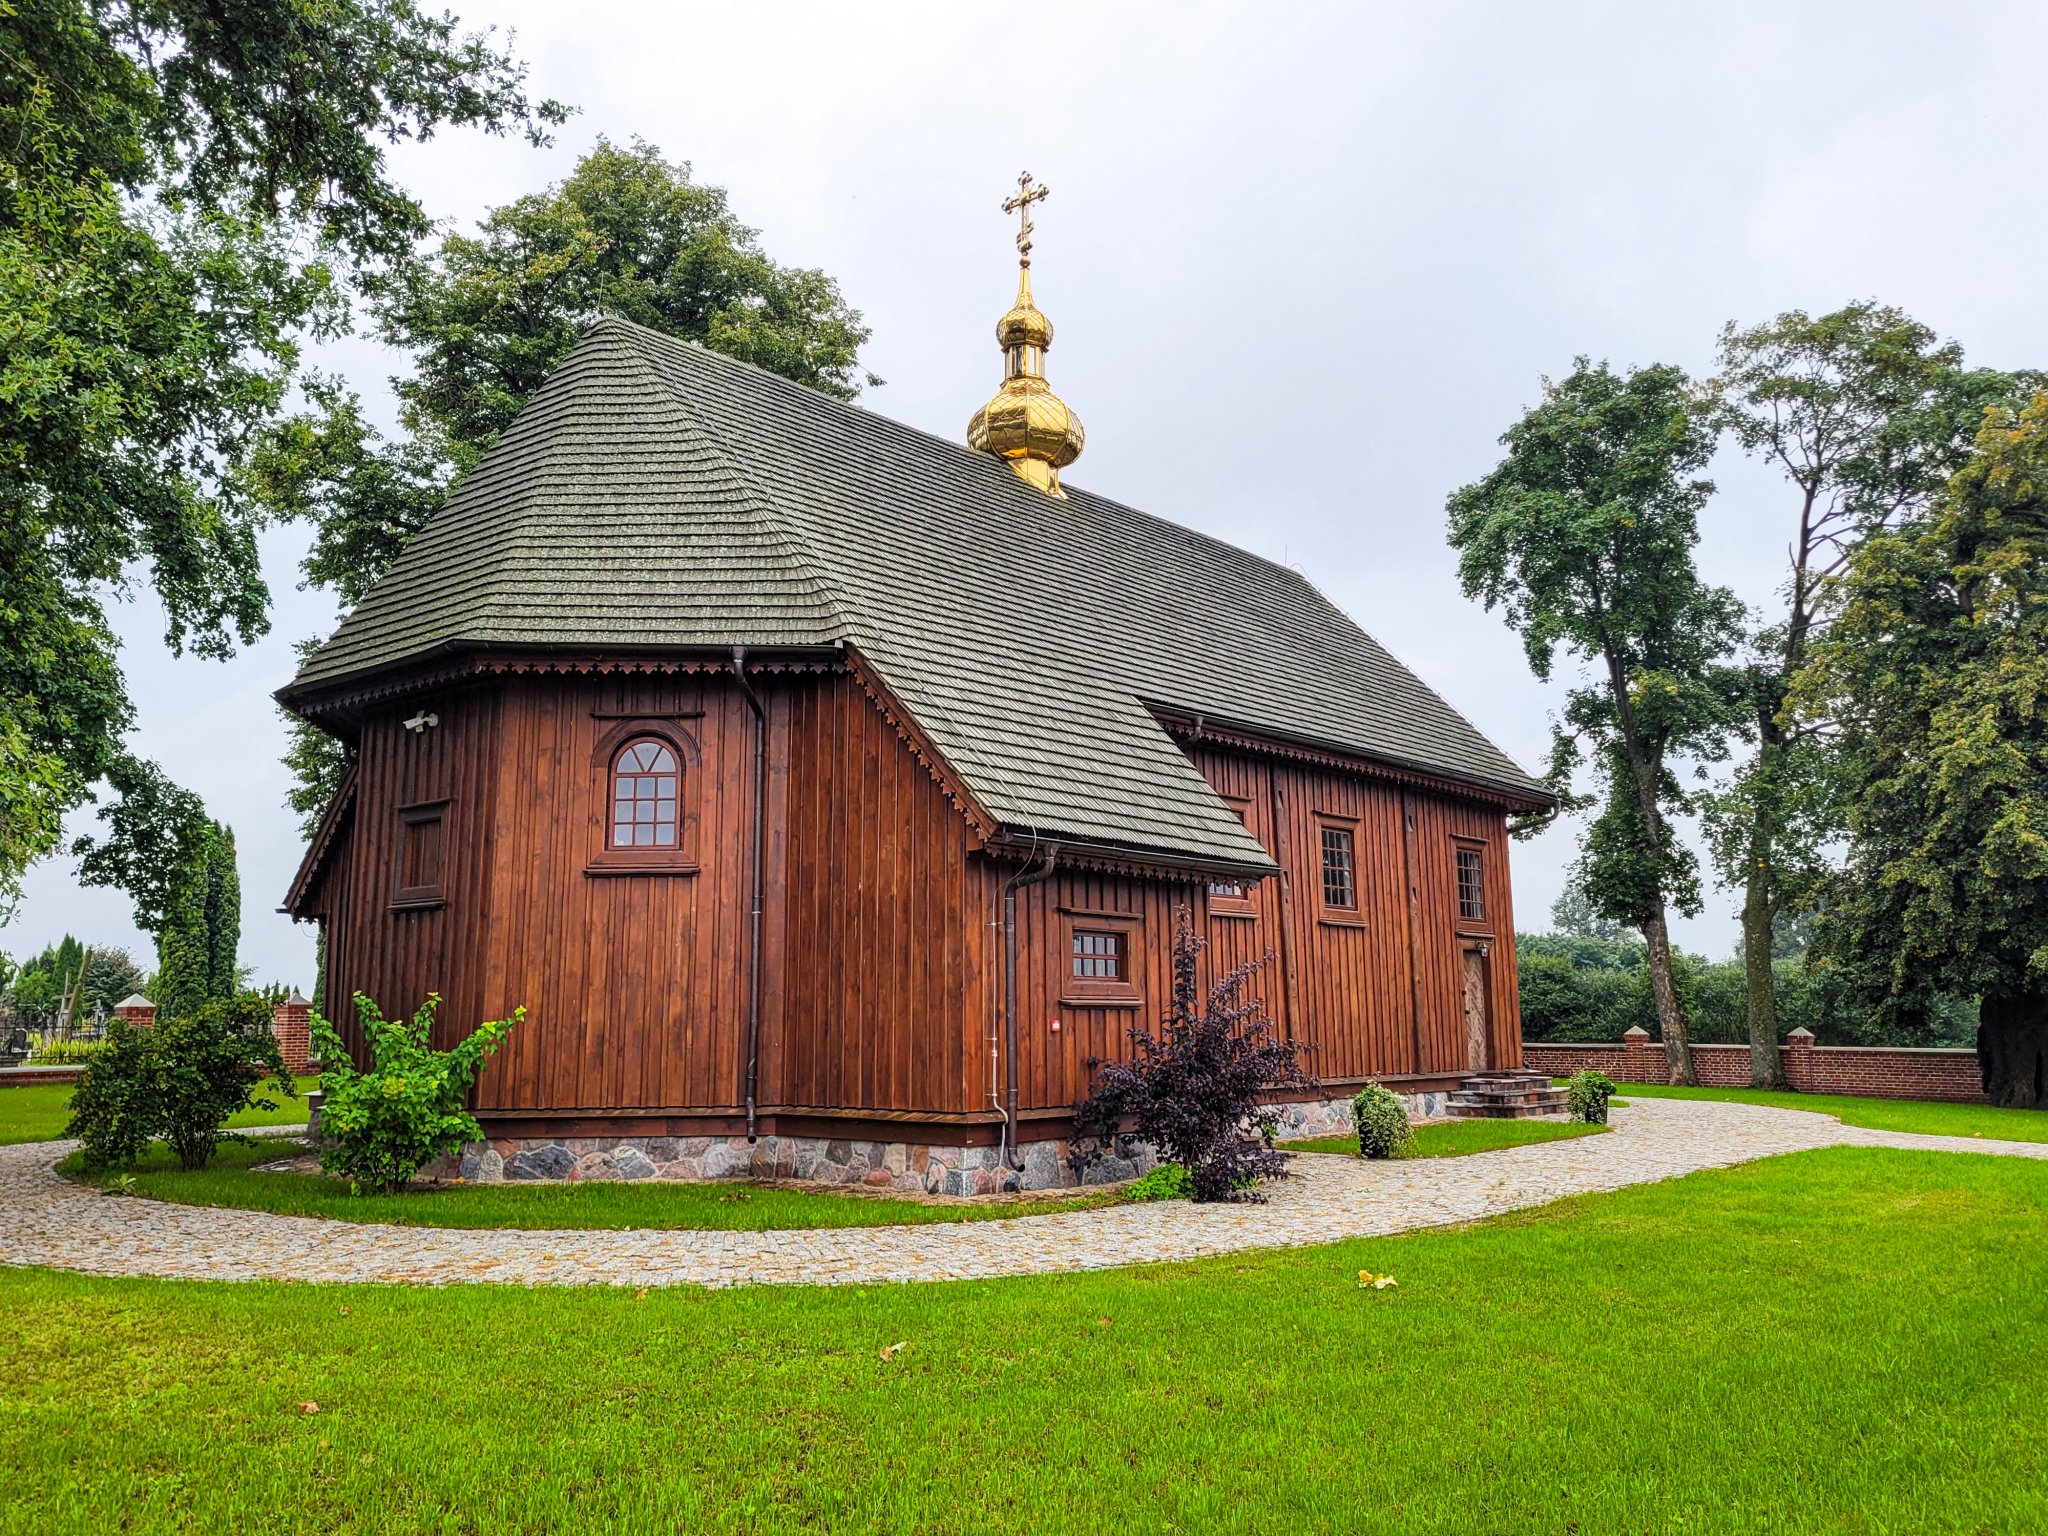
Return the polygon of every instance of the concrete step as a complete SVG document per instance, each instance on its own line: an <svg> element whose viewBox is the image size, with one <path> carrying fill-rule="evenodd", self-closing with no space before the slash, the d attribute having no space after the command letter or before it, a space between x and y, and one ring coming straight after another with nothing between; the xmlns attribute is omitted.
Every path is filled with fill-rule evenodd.
<svg viewBox="0 0 2048 1536"><path fill-rule="evenodd" d="M1531 1072L1478 1073L1461 1081L1460 1088L1450 1096L1447 1107L1450 1116L1468 1118L1529 1118L1567 1113L1570 1098L1567 1090L1552 1087L1547 1075Z"/></svg>
<svg viewBox="0 0 2048 1536"><path fill-rule="evenodd" d="M1447 1105L1446 1112L1450 1118L1542 1118L1564 1115L1568 1106L1537 1103L1489 1104L1452 1104Z"/></svg>

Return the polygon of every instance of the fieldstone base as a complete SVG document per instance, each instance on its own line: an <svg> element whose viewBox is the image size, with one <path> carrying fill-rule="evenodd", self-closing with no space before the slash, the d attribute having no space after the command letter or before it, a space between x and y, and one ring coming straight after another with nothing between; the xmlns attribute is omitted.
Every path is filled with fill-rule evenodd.
<svg viewBox="0 0 2048 1536"><path fill-rule="evenodd" d="M1277 1137L1281 1141L1350 1135L1355 1131L1349 1096L1337 1099L1289 1103L1272 1106L1278 1113L1280 1122ZM1411 1120L1444 1118L1449 1112L1449 1091L1401 1095Z"/></svg>
<svg viewBox="0 0 2048 1536"><path fill-rule="evenodd" d="M967 1196L1117 1182L1146 1172L1156 1161L1146 1148L1131 1156L1100 1159L1082 1180L1068 1167L1066 1141L1037 1141L1020 1147L1021 1169L1005 1168L997 1147L962 1147L846 1139L764 1136L750 1144L742 1137L498 1139L466 1147L451 1171L472 1182L538 1181L786 1179L916 1193Z"/></svg>
<svg viewBox="0 0 2048 1536"><path fill-rule="evenodd" d="M1072 1144L1065 1138L1026 1142L1018 1150L1019 1168L1004 1167L1001 1149L770 1135L749 1144L744 1137L501 1138L471 1145L445 1171L473 1182L643 1180L793 1180L905 1192L963 1196L1112 1184L1141 1176L1157 1164L1151 1146L1125 1138L1109 1149L1084 1144L1081 1171L1075 1171ZM1352 1127L1349 1098L1278 1105L1281 1140L1350 1134ZM1447 1094L1409 1095L1410 1116L1442 1116Z"/></svg>

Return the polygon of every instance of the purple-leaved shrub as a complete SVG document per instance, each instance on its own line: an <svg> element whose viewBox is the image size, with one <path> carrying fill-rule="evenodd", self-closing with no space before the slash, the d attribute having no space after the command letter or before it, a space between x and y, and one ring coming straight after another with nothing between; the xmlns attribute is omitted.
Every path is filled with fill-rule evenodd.
<svg viewBox="0 0 2048 1536"><path fill-rule="evenodd" d="M1112 1144L1149 1141L1161 1159L1187 1168L1195 1201L1259 1201L1258 1182L1285 1173L1289 1157L1271 1145L1278 1117L1258 1100L1264 1090L1315 1088L1315 1080L1301 1069L1296 1046L1275 1036L1261 998L1247 996L1248 983L1271 956L1244 965L1218 979L1204 997L1198 982L1198 959L1206 944L1195 932L1189 908L1176 911L1170 1013L1157 1034L1140 1027L1129 1031L1135 1052L1129 1061L1091 1062L1099 1069L1092 1094L1076 1108L1074 1136L1076 1166L1084 1167Z"/></svg>

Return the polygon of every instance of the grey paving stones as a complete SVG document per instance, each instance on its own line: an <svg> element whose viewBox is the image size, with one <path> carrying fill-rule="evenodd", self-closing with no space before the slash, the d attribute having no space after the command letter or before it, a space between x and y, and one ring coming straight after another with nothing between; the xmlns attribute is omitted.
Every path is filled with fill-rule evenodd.
<svg viewBox="0 0 2048 1536"><path fill-rule="evenodd" d="M1832 1145L1899 1147L2048 1159L2048 1145L1847 1129L1827 1115L1731 1103L1644 1099L1614 1112L1612 1133L1451 1159L1375 1162L1330 1155L1301 1155L1265 1206L1209 1206L1164 1202L966 1224L795 1231L488 1231L378 1226L106 1197L53 1171L69 1142L0 1147L0 1264L49 1266L97 1274L200 1279L622 1285L850 1284L988 1277L1160 1262L1235 1251L1321 1243L1473 1220L1578 1194L1665 1179L1772 1155ZM994 1182L997 1170L962 1163L954 1172ZM580 1155L560 1148L564 1173Z"/></svg>

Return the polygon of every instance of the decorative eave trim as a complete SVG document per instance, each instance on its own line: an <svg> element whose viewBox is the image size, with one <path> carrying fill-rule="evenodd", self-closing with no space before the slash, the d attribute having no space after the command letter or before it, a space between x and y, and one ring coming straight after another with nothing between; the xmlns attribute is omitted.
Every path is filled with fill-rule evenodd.
<svg viewBox="0 0 2048 1536"><path fill-rule="evenodd" d="M986 842L986 852L999 858L1028 861L1054 841L1060 846L1057 861L1059 869L1080 869L1115 876L1197 884L1220 878L1257 882L1277 873L1279 866L1135 848L1076 839L1060 833L1033 834L1028 829L1004 828Z"/></svg>
<svg viewBox="0 0 2048 1536"><path fill-rule="evenodd" d="M910 711L898 700L867 659L852 645L846 646L844 668L858 682L870 701L966 822L978 846L985 847L997 828L997 823L975 799L944 756L917 725Z"/></svg>
<svg viewBox="0 0 2048 1536"><path fill-rule="evenodd" d="M1151 711L1167 733L1188 744L1214 744L1258 755L1288 759L1448 796L1497 806L1514 811L1554 811L1558 804L1553 796L1430 770L1251 729L1179 709L1151 705Z"/></svg>
<svg viewBox="0 0 2048 1536"><path fill-rule="evenodd" d="M670 647L639 652L622 648L500 648L479 642L454 644L378 671L328 683L289 684L273 696L282 707L317 723L346 718L366 708L494 676L517 675L667 675L728 673L731 669L730 647ZM749 649L748 670L753 673L836 672L845 665L837 645Z"/></svg>
<svg viewBox="0 0 2048 1536"><path fill-rule="evenodd" d="M286 895L282 910L296 921L302 918L302 906L324 869L330 852L338 843L340 831L352 812L358 784L359 764L351 762L333 799L319 822Z"/></svg>

